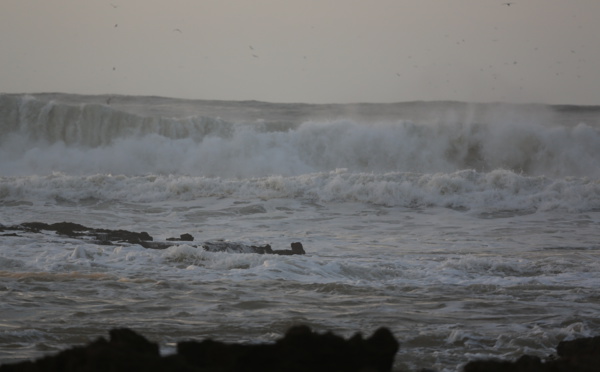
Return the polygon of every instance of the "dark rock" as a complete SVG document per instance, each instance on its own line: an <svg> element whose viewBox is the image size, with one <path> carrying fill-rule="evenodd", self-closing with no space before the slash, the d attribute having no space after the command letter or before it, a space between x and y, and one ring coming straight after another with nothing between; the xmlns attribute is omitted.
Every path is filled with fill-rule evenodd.
<svg viewBox="0 0 600 372"><path fill-rule="evenodd" d="M208 339L201 341L185 341L177 343L177 354L161 357L157 344L126 328L110 330L110 341L101 337L85 346L76 346L52 356L47 356L31 361L0 365L0 372L61 372L84 371L91 372L102 371L125 372L140 371L225 372L260 371L268 372L285 371L342 371L346 372L373 371L391 371L395 356L401 346L387 328L377 329L370 338L364 339L359 332L347 340L330 332L321 334L314 332L307 326L297 326L289 329L285 335L274 343L256 344L225 343ZM515 361L489 360L471 361L464 366L463 372L596 372L600 370L600 336L561 342L557 348L557 355L544 361L535 356L524 355ZM422 368L421 372L433 372Z"/></svg>
<svg viewBox="0 0 600 372"><path fill-rule="evenodd" d="M544 361L535 356L525 355L513 362L497 360L490 360L472 361L465 365L464 372L551 372L596 372L600 370L600 336L598 337L577 339L572 341L561 341L557 347L557 352L558 356Z"/></svg>
<svg viewBox="0 0 600 372"><path fill-rule="evenodd" d="M180 239L183 241L194 241L194 237L192 235L185 233L187 234L182 234L180 235Z"/></svg>
<svg viewBox="0 0 600 372"><path fill-rule="evenodd" d="M130 329L115 329L110 331L110 342L101 337L85 346L77 346L59 353L54 356L47 356L34 361L29 361L13 364L0 365L0 372L42 372L75 372L86 371L90 372L109 371L120 372L145 371L151 372L158 371L195 371L188 367L178 358L160 358L158 345L147 340Z"/></svg>
<svg viewBox="0 0 600 372"><path fill-rule="evenodd" d="M580 372L596 371L600 371L600 336L595 336L597 337L584 338L568 341L561 341L557 347L558 359L555 361L557 366L565 366L564 370L569 372L582 371Z"/></svg>
<svg viewBox="0 0 600 372"><path fill-rule="evenodd" d="M37 222L28 222L20 225L24 231L33 232L40 232L41 230L54 231L58 234L74 238L92 238L99 241L102 244L110 244L113 242L124 242L134 244L147 241L152 241L153 239L148 233L144 232L139 233L122 230L96 229L87 227L79 224L68 222L49 224Z"/></svg>
<svg viewBox="0 0 600 372"><path fill-rule="evenodd" d="M83 234L83 232L90 230L84 226L79 224L66 222L61 223L56 223L48 226L47 230L51 230L56 231L57 234L64 235L71 237L77 237Z"/></svg>
<svg viewBox="0 0 600 372"><path fill-rule="evenodd" d="M540 359L534 356L525 355L519 358L517 361L513 362L494 360L486 360L469 362L464 368L464 372L473 372L477 371L496 372L508 371L517 372L525 372L550 371L544 367Z"/></svg>
<svg viewBox="0 0 600 372"><path fill-rule="evenodd" d="M376 331L373 336L365 340L358 334L347 341L331 333L319 334L312 332L307 326L292 327L284 337L273 344L258 344L254 345L230 344L211 340L179 342L177 346L177 354L161 357L158 346L129 329L115 329L110 331L110 342L101 337L85 346L78 346L61 352L53 356L47 356L34 361L28 361L0 366L0 372L49 372L60 371L64 372L79 371L95 372L100 371L125 372L140 371L225 372L260 371L268 372L305 371L342 371L346 372L371 371L390 371L399 345L389 330L382 328Z"/></svg>
<svg viewBox="0 0 600 372"><path fill-rule="evenodd" d="M284 255L302 255L306 254L301 243L299 242L293 242L295 243L291 243L291 250L275 250L272 252L273 254Z"/></svg>
<svg viewBox="0 0 600 372"><path fill-rule="evenodd" d="M186 362L203 370L218 371L324 371L390 371L394 360L395 355L399 348L399 344L388 329L382 328L376 331L371 338L364 340L359 334L347 340L332 333L319 334L312 332L307 326L298 326L290 329L283 338L270 345L248 345L230 344L209 340L199 342L191 341L178 343L177 350Z"/></svg>
<svg viewBox="0 0 600 372"><path fill-rule="evenodd" d="M142 336L127 328L121 329L113 329L109 331L112 346L123 349L128 349L136 353L157 356L159 356L159 348L157 344L150 342Z"/></svg>
<svg viewBox="0 0 600 372"><path fill-rule="evenodd" d="M153 238L146 232L140 232L140 233L123 230L94 229L91 234L101 241L120 242L124 243L137 244L141 244L144 242L153 241Z"/></svg>
<svg viewBox="0 0 600 372"><path fill-rule="evenodd" d="M252 250L253 248L254 253L263 254L273 254L274 252L269 244L267 244L263 246L251 246Z"/></svg>
<svg viewBox="0 0 600 372"><path fill-rule="evenodd" d="M577 339L569 341L561 341L557 347L557 353L560 358L569 359L584 356L595 356L600 359L600 336L589 338L585 338Z"/></svg>
<svg viewBox="0 0 600 372"><path fill-rule="evenodd" d="M187 234L181 234L179 238L168 238L165 240L170 241L194 241L194 237L192 235L185 233Z"/></svg>
<svg viewBox="0 0 600 372"><path fill-rule="evenodd" d="M59 234L71 237L77 237L82 236L84 231L89 231L90 229L82 225L74 223L66 222L56 223L52 224L48 224L37 222L30 222L28 223L23 223L22 225L27 231L38 232L42 230L54 231Z"/></svg>
<svg viewBox="0 0 600 372"><path fill-rule="evenodd" d="M246 253L272 254L273 251L270 245L259 246L249 245L244 244L240 243L220 241L210 241L202 244L202 248L207 251L212 252Z"/></svg>
<svg viewBox="0 0 600 372"><path fill-rule="evenodd" d="M61 235L84 240L90 240L94 243L103 245L138 244L145 248L154 249L166 249L174 245L172 242L189 242L194 241L194 237L189 234L183 234L178 238L168 238L166 242L155 242L152 236L145 232L133 232L124 230L97 229L88 227L75 223L65 222L50 224L38 222L28 222L13 226L6 226L0 225L0 232L9 231L20 231L34 233L40 233L43 231L53 231ZM201 247L207 251L216 252L247 253L270 254L288 255L305 254L304 250L301 243L291 243L292 250L273 250L269 244L261 246L248 245L232 242L214 241L202 243ZM15 232L4 236L19 236Z"/></svg>

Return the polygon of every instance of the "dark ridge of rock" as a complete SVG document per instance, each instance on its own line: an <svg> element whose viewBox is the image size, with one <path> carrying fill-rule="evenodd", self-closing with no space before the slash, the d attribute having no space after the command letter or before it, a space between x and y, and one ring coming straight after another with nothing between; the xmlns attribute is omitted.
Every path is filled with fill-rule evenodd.
<svg viewBox="0 0 600 372"><path fill-rule="evenodd" d="M227 372L261 371L266 372L307 371L316 372L342 371L346 372L391 371L395 356L401 346L387 327L376 330L371 337L364 339L359 332L347 340L330 332L321 334L314 332L307 326L296 326L289 329L285 335L274 343L256 344L227 343L206 339L202 341L185 341L177 343L177 354L161 356L158 345L129 329L125 328L110 330L110 341L101 337L85 346L76 346L53 355L30 361L0 365L0 372L73 372L78 371L97 372L101 371L124 372L140 371ZM463 372L596 372L600 370L600 336L561 342L557 348L557 356L550 356L546 362L535 356L525 355L515 361L487 360L471 361L464 366ZM422 372L434 370L423 368Z"/></svg>
<svg viewBox="0 0 600 372"><path fill-rule="evenodd" d="M577 339L569 341L561 341L557 347L557 353L559 357L567 359L582 357L596 357L600 362L600 335L595 337ZM600 369L600 363L598 365Z"/></svg>
<svg viewBox="0 0 600 372"><path fill-rule="evenodd" d="M545 361L535 356L525 355L515 361L487 360L472 361L466 364L464 368L464 372L596 372L600 371L600 336L589 338L583 338L570 341L561 341L557 347L557 356L552 357Z"/></svg>
<svg viewBox="0 0 600 372"><path fill-rule="evenodd" d="M138 233L125 230L93 229L79 224L68 222L49 224L37 222L27 222L20 225L25 231L34 232L40 232L41 230L54 231L58 234L74 238L92 238L99 241L102 244L111 244L114 242L137 244L147 241L152 241L153 239L148 233L144 232Z"/></svg>
<svg viewBox="0 0 600 372"><path fill-rule="evenodd" d="M306 254L301 243L299 242L293 242L295 243L291 243L291 250L275 250L272 252L273 254L284 255L302 255Z"/></svg>
<svg viewBox="0 0 600 372"><path fill-rule="evenodd" d="M53 231L60 235L78 239L87 240L96 244L107 245L119 245L123 243L140 245L145 248L154 249L166 249L174 245L172 242L189 242L194 241L194 237L190 234L181 234L179 238L168 238L166 242L157 242L146 232L133 232L125 230L95 229L78 224L69 222L64 222L49 224L38 222L26 222L19 225L11 226L0 225L0 232L11 231L18 231L36 233L40 233L43 231ZM195 248L201 247L207 251L216 252L247 253L288 255L294 255L305 254L302 244L298 242L291 244L291 250L273 250L270 245L258 246L244 244L232 242L214 241L215 242L206 242L201 245L194 245ZM0 235L1 236L20 236L15 233Z"/></svg>
<svg viewBox="0 0 600 372"><path fill-rule="evenodd" d="M37 232L41 230L54 231L59 234L68 236L73 237L77 237L83 235L81 232L85 231L89 231L90 229L82 225L74 223L67 222L63 222L59 223L49 224L38 222L27 222L20 225L24 227L26 231Z"/></svg>
<svg viewBox="0 0 600 372"><path fill-rule="evenodd" d="M252 245L250 246L254 253L263 254L273 254L274 252L269 244L267 244L263 246L256 246Z"/></svg>
<svg viewBox="0 0 600 372"><path fill-rule="evenodd" d="M187 234L181 234L179 238L168 238L165 240L170 241L194 241L194 237L192 235L185 233Z"/></svg>
<svg viewBox="0 0 600 372"><path fill-rule="evenodd" d="M544 368L541 360L537 357L526 355L513 362L498 360L489 360L473 361L466 364L463 370L465 372L504 372L502 371L522 372L551 371Z"/></svg>
<svg viewBox="0 0 600 372"><path fill-rule="evenodd" d="M98 371L125 372L139 371L224 372L261 371L265 372L308 371L316 372L333 371L356 372L363 371L386 372L391 370L395 355L399 349L399 344L388 329L380 328L369 338L365 340L359 333L347 340L330 332L322 334L315 333L305 326L298 326L290 329L284 337L271 344L236 344L219 342L208 339L203 341L186 341L177 343L177 354L161 357L157 343L151 342L128 328L110 330L110 342L101 337L85 346L77 346L52 356L47 356L36 360L4 365L0 366L0 372L70 372L81 371L94 372Z"/></svg>
<svg viewBox="0 0 600 372"><path fill-rule="evenodd" d="M202 243L202 248L207 251L212 252L246 253L273 254L273 250L269 244L262 246L258 246L248 245L240 243L220 241L210 241Z"/></svg>
<svg viewBox="0 0 600 372"><path fill-rule="evenodd" d="M153 241L153 238L146 232L140 232L140 233L123 230L94 229L93 232L96 238L101 241L114 242L124 242L132 244L141 244L145 242Z"/></svg>
<svg viewBox="0 0 600 372"><path fill-rule="evenodd" d="M187 367L176 358L160 358L158 345L149 341L131 330L124 328L110 330L110 342L101 337L85 346L76 346L61 352L53 356L47 356L36 360L12 364L7 364L0 366L0 372L69 372L82 371L93 372L108 371L121 372L144 371L152 372L165 371L195 371Z"/></svg>
<svg viewBox="0 0 600 372"><path fill-rule="evenodd" d="M207 370L238 371L349 371L391 371L395 355L399 348L399 344L389 330L385 328L381 328L374 333L372 337L365 340L358 334L347 340L330 332L322 334L315 333L306 326L298 326L290 328L285 336L271 345L250 345L228 344L210 340L200 342L190 341L177 343L178 354L187 362L195 367Z"/></svg>

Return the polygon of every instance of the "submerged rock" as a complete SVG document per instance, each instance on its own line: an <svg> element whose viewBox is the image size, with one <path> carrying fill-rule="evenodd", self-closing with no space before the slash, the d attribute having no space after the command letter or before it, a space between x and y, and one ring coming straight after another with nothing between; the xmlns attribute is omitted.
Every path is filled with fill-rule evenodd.
<svg viewBox="0 0 600 372"><path fill-rule="evenodd" d="M140 245L145 248L154 249L166 249L181 242L190 242L194 241L194 237L190 234L181 234L179 238L168 238L165 242L154 241L153 237L146 232L133 232L124 230L97 229L70 222L63 222L51 224L36 222L27 222L19 225L11 226L4 226L0 225L0 232L11 231L17 231L39 233L43 231L53 231L60 235L72 238L86 240L96 244L107 245L136 244ZM271 254L286 255L296 255L305 254L302 244L298 242L291 243L291 250L273 250L270 245L258 246L242 244L242 243L219 241L213 241L211 242L206 242L200 245L191 245L196 248L200 247L207 251L216 252L245 253ZM8 233L0 236L20 236L15 233Z"/></svg>
<svg viewBox="0 0 600 372"><path fill-rule="evenodd" d="M17 230L20 225L25 231L36 232L40 232L41 230L54 231L60 235L67 236L72 238L91 239L95 240L101 244L123 243L138 244L145 242L154 240L147 232L142 232L138 233L125 230L115 230L90 228L79 224L68 222L49 224L38 222L27 222L12 228Z"/></svg>
<svg viewBox="0 0 600 372"><path fill-rule="evenodd" d="M291 250L273 250L269 244L262 246L249 245L238 243L219 241L214 241L212 242L206 242L202 244L202 248L207 251L214 252L244 253L272 254L281 255L301 255L305 254L302 244L298 242L291 243Z"/></svg>
<svg viewBox="0 0 600 372"><path fill-rule="evenodd" d="M335 371L356 372L363 371L384 372L391 371L395 356L399 348L399 344L387 328L379 328L370 338L364 339L359 333L347 340L330 332L322 334L315 333L306 326L299 326L290 328L283 338L269 344L248 344L226 343L211 340L178 342L176 355L160 356L158 345L129 329L114 329L110 331L110 341L100 338L85 346L77 346L52 356L47 356L34 361L28 361L0 366L0 372L37 371L54 372L86 371L90 372L101 371L125 372L138 371L225 372L258 371L270 372L301 371Z"/></svg>
<svg viewBox="0 0 600 372"><path fill-rule="evenodd" d="M291 243L291 249L289 250L277 250L273 251L274 254L285 255L301 255L305 254L305 252L303 248L303 245L299 242L293 242L295 243Z"/></svg>
<svg viewBox="0 0 600 372"><path fill-rule="evenodd" d="M190 234L186 233L187 234L181 234L179 238L168 238L165 240L170 241L194 241L194 237Z"/></svg>

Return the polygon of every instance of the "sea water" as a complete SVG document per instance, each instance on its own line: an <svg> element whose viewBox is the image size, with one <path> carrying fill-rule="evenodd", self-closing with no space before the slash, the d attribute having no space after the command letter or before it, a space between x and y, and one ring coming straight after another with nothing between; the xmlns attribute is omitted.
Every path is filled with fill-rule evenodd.
<svg viewBox="0 0 600 372"><path fill-rule="evenodd" d="M600 107L427 102L337 105L277 104L258 102L201 101L135 96L81 96L60 94L0 95L0 225L11 226L26 222L75 222L89 227L149 232L158 242L189 232L196 240L159 251L135 245L108 246L47 232L0 236L0 364L37 358L108 335L110 328L129 327L160 345L163 355L174 352L177 341L211 338L221 341L251 343L274 342L292 325L305 324L318 332L332 331L347 338L358 332L368 337L380 326L388 327L402 344L393 369L457 371L469 360L494 357L510 359L526 354L547 357L561 340L600 335ZM207 252L196 246L212 239L288 249L291 242L303 242L306 256L285 256Z"/></svg>

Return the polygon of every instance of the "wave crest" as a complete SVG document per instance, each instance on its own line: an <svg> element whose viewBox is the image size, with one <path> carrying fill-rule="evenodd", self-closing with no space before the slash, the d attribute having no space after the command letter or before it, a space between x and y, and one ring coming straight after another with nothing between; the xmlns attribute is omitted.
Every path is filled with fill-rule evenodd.
<svg viewBox="0 0 600 372"><path fill-rule="evenodd" d="M525 176L506 170L496 170L486 173L469 170L447 173L426 174L393 172L381 174L351 172L341 169L335 171L315 173L289 177L275 176L244 179L231 179L184 176L116 176L101 174L90 176L72 176L60 174L46 176L0 177L0 199L6 203L23 200L86 202L92 200L128 202L157 202L177 200L192 200L209 197L216 198L230 197L243 199L254 198L264 199L281 198L291 198L314 202L361 202L394 207L420 208L425 207L442 207L459 209L489 211L522 211L529 212L558 209L584 211L600 209L600 181L586 178L568 178L555 180L550 178Z"/></svg>

